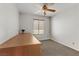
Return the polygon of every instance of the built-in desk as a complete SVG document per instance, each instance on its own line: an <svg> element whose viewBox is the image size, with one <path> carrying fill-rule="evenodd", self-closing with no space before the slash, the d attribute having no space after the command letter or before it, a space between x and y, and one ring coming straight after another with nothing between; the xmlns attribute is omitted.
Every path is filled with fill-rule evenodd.
<svg viewBox="0 0 79 59"><path fill-rule="evenodd" d="M35 56L39 55L37 56L41 55L41 44L32 34L28 33L23 33L25 34L19 34L14 37L6 42L0 45L0 55L4 55L15 56L34 56L35 54Z"/></svg>

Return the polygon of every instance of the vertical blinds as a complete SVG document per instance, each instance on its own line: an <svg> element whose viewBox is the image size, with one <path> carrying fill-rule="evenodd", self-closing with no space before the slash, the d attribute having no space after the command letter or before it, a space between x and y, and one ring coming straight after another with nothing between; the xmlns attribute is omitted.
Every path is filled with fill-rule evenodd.
<svg viewBox="0 0 79 59"><path fill-rule="evenodd" d="M44 20L36 19L34 19L34 25L33 29L34 27L33 34L44 34Z"/></svg>

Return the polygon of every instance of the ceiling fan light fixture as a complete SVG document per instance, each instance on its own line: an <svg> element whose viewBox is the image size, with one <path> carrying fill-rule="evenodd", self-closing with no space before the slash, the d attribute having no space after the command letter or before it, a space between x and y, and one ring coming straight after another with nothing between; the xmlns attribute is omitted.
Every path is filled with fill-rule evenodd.
<svg viewBox="0 0 79 59"><path fill-rule="evenodd" d="M42 9L44 12L43 11L44 15L45 16L47 12L47 11L52 12L56 12L56 10L54 9L49 9L47 5L48 4L44 4L42 8Z"/></svg>
<svg viewBox="0 0 79 59"><path fill-rule="evenodd" d="M44 16L46 16L46 12L44 10Z"/></svg>

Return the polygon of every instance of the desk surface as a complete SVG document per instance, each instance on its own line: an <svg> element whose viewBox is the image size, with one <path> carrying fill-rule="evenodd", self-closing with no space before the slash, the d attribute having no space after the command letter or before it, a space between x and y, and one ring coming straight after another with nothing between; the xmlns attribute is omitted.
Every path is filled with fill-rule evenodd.
<svg viewBox="0 0 79 59"><path fill-rule="evenodd" d="M19 34L14 37L11 39L0 45L0 48L6 48L19 46L31 45L36 44L41 44L41 42L35 38L32 34L28 33L23 33L25 34Z"/></svg>

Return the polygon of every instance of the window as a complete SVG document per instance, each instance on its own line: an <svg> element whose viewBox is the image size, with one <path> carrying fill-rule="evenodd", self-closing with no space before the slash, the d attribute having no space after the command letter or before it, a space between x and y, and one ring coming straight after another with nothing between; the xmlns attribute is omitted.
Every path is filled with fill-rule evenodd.
<svg viewBox="0 0 79 59"><path fill-rule="evenodd" d="M44 34L44 20L36 19L34 19L34 27L33 34Z"/></svg>

